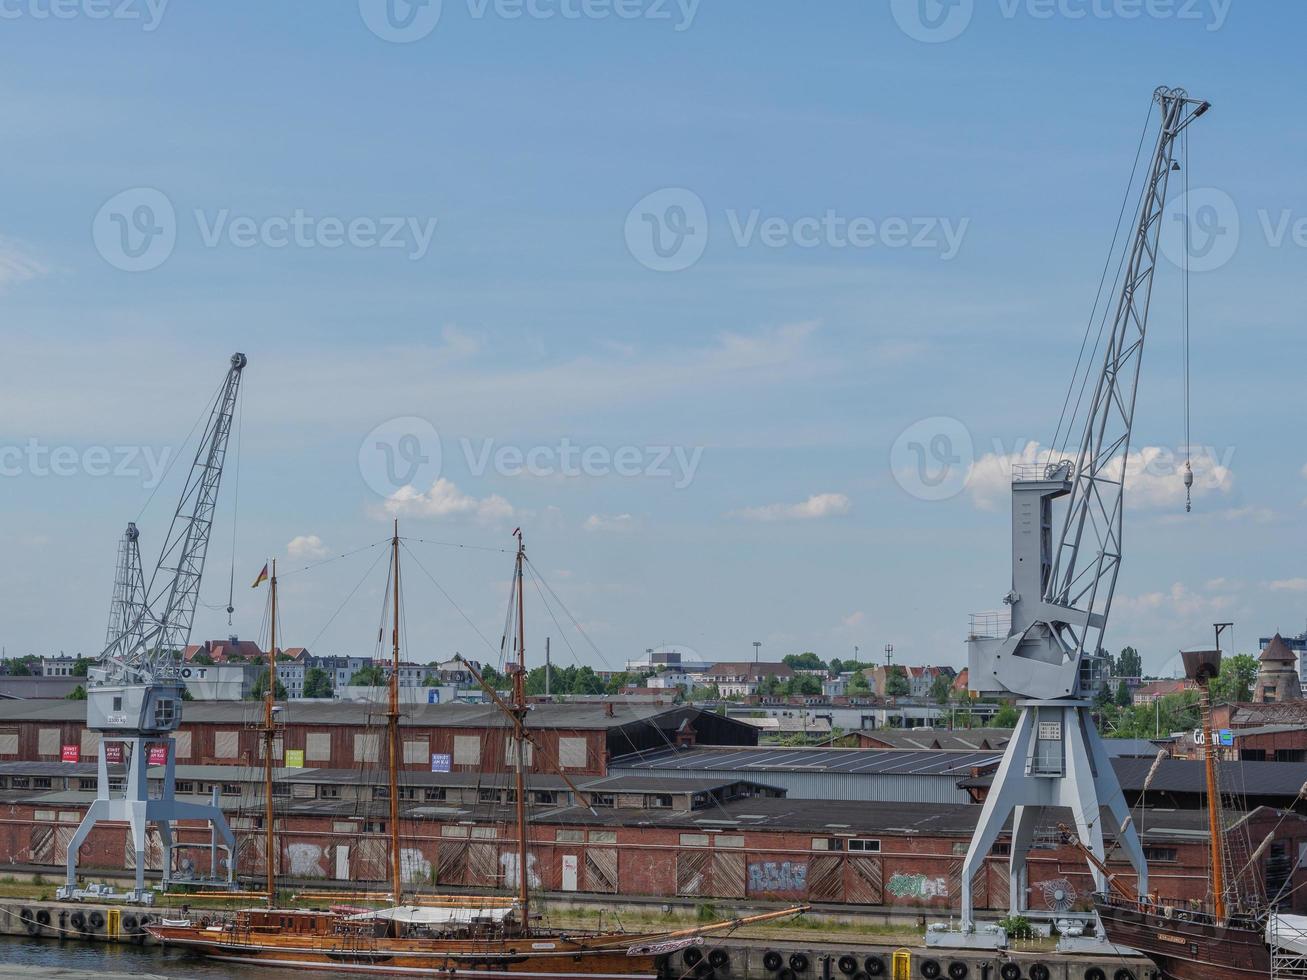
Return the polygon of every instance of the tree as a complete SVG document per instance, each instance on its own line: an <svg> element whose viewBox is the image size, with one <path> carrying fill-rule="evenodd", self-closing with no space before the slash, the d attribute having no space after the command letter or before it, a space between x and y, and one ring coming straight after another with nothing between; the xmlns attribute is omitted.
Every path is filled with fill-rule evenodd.
<svg viewBox="0 0 1307 980"><path fill-rule="evenodd" d="M846 669L844 664L840 658L832 658L829 662L829 673L833 676L839 676Z"/></svg>
<svg viewBox="0 0 1307 980"><path fill-rule="evenodd" d="M311 667L306 670L305 675L303 694L304 698L329 698L333 696L333 686L330 674L324 669L317 667Z"/></svg>
<svg viewBox="0 0 1307 980"><path fill-rule="evenodd" d="M1250 702L1259 666L1258 661L1252 656L1244 654L1223 659L1219 675L1211 684L1211 694L1214 703Z"/></svg>
<svg viewBox="0 0 1307 980"><path fill-rule="evenodd" d="M192 659L191 663L206 666L214 666L214 661L211 655L206 652L199 652Z"/></svg>
<svg viewBox="0 0 1307 980"><path fill-rule="evenodd" d="M859 670L853 674L848 685L848 692L852 695L868 695L872 693L871 687L863 671Z"/></svg>
<svg viewBox="0 0 1307 980"><path fill-rule="evenodd" d="M1019 712L1015 705L1008 703L1003 705L993 717L992 722L993 727L998 728L1014 728L1019 718Z"/></svg>
<svg viewBox="0 0 1307 980"><path fill-rule="evenodd" d="M758 694L766 696L780 695L783 690L782 683L776 674L770 674L761 682L758 688Z"/></svg>
<svg viewBox="0 0 1307 980"><path fill-rule="evenodd" d="M799 654L791 654L783 657L781 661L795 670L826 670L828 665L813 652L806 651Z"/></svg>
<svg viewBox="0 0 1307 980"><path fill-rule="evenodd" d="M1133 646L1125 646L1113 663L1112 668L1113 677L1141 677L1143 672L1141 656Z"/></svg>
<svg viewBox="0 0 1307 980"><path fill-rule="evenodd" d="M791 678L785 686L785 694L790 695L820 695L822 691L822 685L820 679L814 676L801 674Z"/></svg>
<svg viewBox="0 0 1307 980"><path fill-rule="evenodd" d="M265 667L261 672L251 690L251 699L259 699L263 698L267 689L268 679L268 669ZM278 700L284 700L287 695L286 689L278 677L275 683L274 698Z"/></svg>
<svg viewBox="0 0 1307 980"><path fill-rule="evenodd" d="M349 679L349 686L385 686L388 680L384 670L380 665L370 664L354 672Z"/></svg>
<svg viewBox="0 0 1307 980"><path fill-rule="evenodd" d="M939 704L944 704L948 702L952 693L953 685L953 680L949 675L941 673L935 677L932 682L930 692L933 699Z"/></svg>
<svg viewBox="0 0 1307 980"><path fill-rule="evenodd" d="M87 700L87 693L85 689L82 685L78 685L64 697L68 700Z"/></svg>
<svg viewBox="0 0 1307 980"><path fill-rule="evenodd" d="M483 666L480 672L483 680L491 689L498 690L506 686L506 680L502 674L494 667L487 664Z"/></svg>
<svg viewBox="0 0 1307 980"><path fill-rule="evenodd" d="M81 677L86 677L88 673L89 668L94 665L94 660L79 655L76 659L72 669L72 676Z"/></svg>
<svg viewBox="0 0 1307 980"><path fill-rule="evenodd" d="M885 690L886 696L905 696L909 694L911 689L907 677L905 668L899 665L894 665L887 668Z"/></svg>
<svg viewBox="0 0 1307 980"><path fill-rule="evenodd" d="M1115 703L1120 707L1128 707L1132 705L1133 699L1128 684L1123 678L1119 683L1115 697Z"/></svg>
<svg viewBox="0 0 1307 980"><path fill-rule="evenodd" d="M8 661L8 672L10 676L30 676L32 672L30 665L29 658L20 658Z"/></svg>

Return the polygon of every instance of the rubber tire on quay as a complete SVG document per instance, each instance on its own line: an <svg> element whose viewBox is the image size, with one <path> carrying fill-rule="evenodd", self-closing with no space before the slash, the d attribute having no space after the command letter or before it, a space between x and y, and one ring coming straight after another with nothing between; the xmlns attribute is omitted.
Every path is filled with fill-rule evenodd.
<svg viewBox="0 0 1307 980"><path fill-rule="evenodd" d="M31 909L26 907L21 909L19 914L22 921L28 934L35 936L40 932L40 925L36 922L34 914Z"/></svg>
<svg viewBox="0 0 1307 980"><path fill-rule="evenodd" d="M1106 980L1106 974L1101 968L1094 966L1086 969L1083 976L1083 980Z"/></svg>
<svg viewBox="0 0 1307 980"><path fill-rule="evenodd" d="M700 961L693 969L693 976L698 980L711 980L714 976L714 971L711 965L706 961Z"/></svg>
<svg viewBox="0 0 1307 980"><path fill-rule="evenodd" d="M69 919L70 924L75 931L79 932L86 932L86 916L80 909L72 913Z"/></svg>
<svg viewBox="0 0 1307 980"><path fill-rule="evenodd" d="M698 965L704 958L702 950L696 946L691 946L686 949L683 954L683 960L687 966L694 967Z"/></svg>
<svg viewBox="0 0 1307 980"><path fill-rule="evenodd" d="M864 970L872 977L878 977L883 975L885 971L885 964L883 959L878 955L867 956L864 962Z"/></svg>
<svg viewBox="0 0 1307 980"><path fill-rule="evenodd" d="M1020 980L1021 973L1020 968L1016 963L1009 962L1002 965L999 972L1001 980Z"/></svg>
<svg viewBox="0 0 1307 980"><path fill-rule="evenodd" d="M796 952L789 957L789 966L796 974L806 972L809 967L809 962L808 958L804 953Z"/></svg>
<svg viewBox="0 0 1307 980"><path fill-rule="evenodd" d="M43 927L49 926L51 922L50 914L48 910L42 909L37 912L35 917L38 924Z"/></svg>
<svg viewBox="0 0 1307 980"><path fill-rule="evenodd" d="M846 953L838 958L837 965L840 972L846 976L851 976L858 972L858 963L856 958Z"/></svg>
<svg viewBox="0 0 1307 980"><path fill-rule="evenodd" d="M775 972L781 969L784 961L780 953L773 951L767 951L763 957L763 967L769 972Z"/></svg>
<svg viewBox="0 0 1307 980"><path fill-rule="evenodd" d="M1114 975L1114 980L1136 980L1134 973L1130 970L1124 967L1117 970Z"/></svg>
<svg viewBox="0 0 1307 980"><path fill-rule="evenodd" d="M708 955L708 963L715 969L722 969L730 966L730 958L729 954L725 949L719 948L714 948Z"/></svg>
<svg viewBox="0 0 1307 980"><path fill-rule="evenodd" d="M1048 967L1041 963L1035 963L1030 967L1029 972L1030 980L1050 980L1050 971Z"/></svg>
<svg viewBox="0 0 1307 980"><path fill-rule="evenodd" d="M931 958L923 961L920 967L921 976L929 980L937 980L941 975L942 971L939 963Z"/></svg>
<svg viewBox="0 0 1307 980"><path fill-rule="evenodd" d="M969 968L967 964L961 961L953 961L948 968L948 975L951 980L966 980L969 974Z"/></svg>
<svg viewBox="0 0 1307 980"><path fill-rule="evenodd" d="M105 919L102 913L98 910L94 910L89 914L88 919L90 928L97 931L103 928L105 924Z"/></svg>
<svg viewBox="0 0 1307 980"><path fill-rule="evenodd" d="M783 967L778 974L779 980L797 980L797 975L794 970L788 967Z"/></svg>

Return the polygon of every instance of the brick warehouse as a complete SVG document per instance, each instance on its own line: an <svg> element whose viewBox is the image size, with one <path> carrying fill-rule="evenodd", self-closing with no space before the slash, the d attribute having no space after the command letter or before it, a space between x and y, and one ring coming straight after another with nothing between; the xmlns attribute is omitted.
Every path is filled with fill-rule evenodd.
<svg viewBox="0 0 1307 980"><path fill-rule="evenodd" d="M855 803L787 799L758 784L619 776L590 779L582 787L595 808L532 802L532 868L534 885L553 892L699 900L795 900L942 915L957 906L961 860L980 811L975 805ZM481 890L498 887L514 873L515 848L507 790L476 775L408 773L403 784L403 868L412 884ZM363 795L357 772L278 770L279 874L302 880L381 882L388 866L387 802ZM91 768L28 763L16 788L9 774L0 795L0 863L62 867L71 835L93 793L80 788ZM1139 815L1153 875L1153 888L1167 901L1182 903L1203 898L1208 886L1204 814L1198 811L1145 811ZM1307 818L1261 807L1240 821L1254 845L1275 828L1278 838L1257 869L1265 886L1274 893L1288 876L1294 911L1307 910L1307 871L1291 868L1291 859L1307 842ZM258 771L212 766L179 768L178 777L203 792L203 776L244 782L228 810L239 841L239 870L254 876L263 872L263 838L257 803ZM1093 884L1082 861L1069 847L1047 843L1031 856L1029 903L1039 910L1047 888L1070 888L1083 906ZM97 827L81 856L87 868L133 868L123 828ZM1008 903L1006 845L1001 840L976 882L978 907L1000 912ZM179 835L194 866L207 863L208 830L183 827ZM162 850L153 835L146 859L157 871ZM350 800L338 794L342 786L358 790Z"/></svg>
<svg viewBox="0 0 1307 980"><path fill-rule="evenodd" d="M602 775L611 756L687 744L757 745L756 728L688 705L601 703L535 704L529 722L542 749L530 765L533 773L565 772L584 775ZM506 772L509 724L493 705L448 704L406 706L401 723L405 770L430 770L432 754L448 755L453 771ZM284 731L274 744L274 756L281 759L286 751L302 751L305 765L341 769L384 764L383 707L351 703L291 703L281 714ZM100 736L85 728L85 705L75 701L0 701L0 762L61 760L65 746L74 746L80 759L96 759ZM261 765L262 747L257 729L263 707L253 702L217 703L187 703L182 724L174 736L178 764Z"/></svg>

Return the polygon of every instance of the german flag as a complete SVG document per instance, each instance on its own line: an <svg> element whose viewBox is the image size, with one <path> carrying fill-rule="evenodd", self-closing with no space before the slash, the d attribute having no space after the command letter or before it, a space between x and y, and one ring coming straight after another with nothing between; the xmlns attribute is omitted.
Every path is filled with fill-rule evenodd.
<svg viewBox="0 0 1307 980"><path fill-rule="evenodd" d="M269 575L269 569L266 563L265 564L251 587L253 588L257 588L267 580Z"/></svg>

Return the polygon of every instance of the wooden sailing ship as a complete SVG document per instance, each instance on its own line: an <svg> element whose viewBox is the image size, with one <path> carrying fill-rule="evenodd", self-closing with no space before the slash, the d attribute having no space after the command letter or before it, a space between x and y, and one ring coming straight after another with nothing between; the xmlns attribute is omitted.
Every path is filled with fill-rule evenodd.
<svg viewBox="0 0 1307 980"><path fill-rule="evenodd" d="M1128 946L1151 958L1168 980L1268 980L1271 976L1272 951L1268 941L1268 923L1274 923L1274 909L1241 905L1236 882L1230 880L1226 866L1221 802L1211 708L1210 683L1219 673L1221 654L1219 650L1182 651L1186 675L1199 686L1205 750L1211 869L1211 898L1204 908L1173 908L1152 900L1142 900L1108 874L1109 892L1095 897L1095 906L1109 941L1116 945ZM1107 875L1106 868L1096 861L1100 871Z"/></svg>
<svg viewBox="0 0 1307 980"><path fill-rule="evenodd" d="M262 966L367 974L463 977L495 972L528 977L600 977L606 980L654 980L682 975L685 966L671 967L672 957L681 950L704 943L704 935L801 913L806 905L679 930L640 933L546 929L535 924L530 896L526 780L528 745L533 742L527 723L523 578L525 551L520 530L514 532L517 544L511 602L516 604L516 651L507 668L512 687L511 700L501 697L471 665L464 664L511 723L515 749L516 897L488 898L476 896L424 897L406 905L401 872L399 822L399 743L400 545L397 523L392 540L392 664L387 711L390 859L390 907L377 910L340 907L315 910L276 907L275 836L272 805L272 762L275 721L276 573L271 578L272 636L269 653L269 681L264 704L266 907L240 910L231 920L164 921L146 928L162 944L190 949L210 959ZM567 780L579 801L581 791Z"/></svg>

